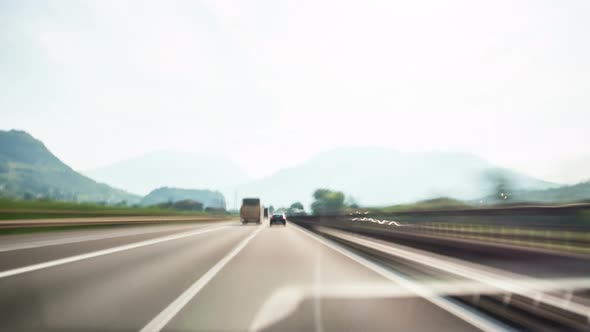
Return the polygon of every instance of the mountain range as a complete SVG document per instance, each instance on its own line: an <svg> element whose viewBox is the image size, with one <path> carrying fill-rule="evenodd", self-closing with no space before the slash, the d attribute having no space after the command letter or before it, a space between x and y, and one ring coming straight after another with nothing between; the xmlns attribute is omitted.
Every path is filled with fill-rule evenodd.
<svg viewBox="0 0 590 332"><path fill-rule="evenodd" d="M237 206L233 199L236 192L239 200L244 197L260 197L266 205L287 206L298 200L305 205L311 204L313 191L319 188L326 188L343 191L349 198L364 206L381 206L406 203L436 197L451 197L463 200L473 200L491 196L500 184L508 186L512 192L543 191L559 187L559 184L541 180L497 166L473 154L441 152L406 152L374 147L341 148L322 153L295 167L280 170L272 175L259 179L251 180L237 164L225 158L208 154L187 154L176 152L158 152L124 161L85 173L91 177L105 183L100 183L71 169L51 153L41 142L23 131L0 131L0 195L24 197L47 197L64 200L142 203L146 204L167 202L172 199L197 199L199 195L206 194L204 205L214 206L218 201L223 206L229 197L229 207ZM141 194L151 193L144 198L131 192Z"/></svg>
<svg viewBox="0 0 590 332"><path fill-rule="evenodd" d="M326 188L343 191L362 205L377 206L406 203L436 197L451 197L463 200L471 200L486 196L495 190L499 180L509 183L513 190L542 190L556 187L560 185L537 179L506 169L498 167L473 154L465 153L431 152L402 152L384 148L360 147L362 148L342 148L323 153L294 168L284 169L268 177L236 187L241 196L259 196L265 201L269 201L276 206L286 206L298 200L307 205L311 202L313 191L318 188Z"/></svg>

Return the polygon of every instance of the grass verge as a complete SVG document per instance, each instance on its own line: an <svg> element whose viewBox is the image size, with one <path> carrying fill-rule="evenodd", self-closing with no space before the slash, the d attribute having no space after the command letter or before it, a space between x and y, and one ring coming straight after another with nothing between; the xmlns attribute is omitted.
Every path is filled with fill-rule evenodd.
<svg viewBox="0 0 590 332"><path fill-rule="evenodd" d="M183 211L153 207L140 207L112 206L89 203L80 203L40 200L41 201L31 201L4 199L0 199L0 220L40 219L57 218L107 217L146 216L201 216L216 215L211 213L200 211Z"/></svg>

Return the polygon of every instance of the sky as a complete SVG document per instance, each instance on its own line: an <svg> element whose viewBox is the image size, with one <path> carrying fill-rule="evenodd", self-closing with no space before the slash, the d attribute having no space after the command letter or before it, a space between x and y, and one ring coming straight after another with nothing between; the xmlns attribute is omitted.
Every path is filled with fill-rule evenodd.
<svg viewBox="0 0 590 332"><path fill-rule="evenodd" d="M58 157L77 170L88 170L158 150L219 153L234 160L256 178L299 163L322 151L349 146L379 146L404 151L469 151L501 166L508 167L548 180L573 182L589 177L590 108L590 1L441 1L429 0L407 1L244 1L222 0L188 1L15 1L0 1L0 129L23 129L42 140Z"/></svg>

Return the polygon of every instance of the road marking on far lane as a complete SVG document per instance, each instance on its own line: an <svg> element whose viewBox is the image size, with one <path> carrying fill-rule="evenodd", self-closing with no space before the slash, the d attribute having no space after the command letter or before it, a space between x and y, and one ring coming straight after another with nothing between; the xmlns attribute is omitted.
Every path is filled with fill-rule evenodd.
<svg viewBox="0 0 590 332"><path fill-rule="evenodd" d="M3 278L16 275L43 269L65 264L105 255L137 248L174 240L211 232L227 228L232 226L221 226L212 228L202 229L171 235L161 237L129 244L83 254L68 257L18 268L13 269L0 272L0 278Z"/></svg>
<svg viewBox="0 0 590 332"><path fill-rule="evenodd" d="M450 313L481 330L486 332L507 331L513 331L511 328L491 318L484 317L473 310L456 302L452 301L441 296L429 288L411 280L395 272L384 268L348 250L334 242L326 239L292 223L296 230L332 249L392 281Z"/></svg>
<svg viewBox="0 0 590 332"><path fill-rule="evenodd" d="M240 252L255 236L259 234L263 227L260 227L245 239L240 242L236 247L225 256L203 275L198 279L186 290L155 317L144 327L139 332L157 332L164 328L186 305L198 293L222 270L224 266Z"/></svg>
<svg viewBox="0 0 590 332"><path fill-rule="evenodd" d="M103 233L96 234L82 235L71 237L52 239L21 242L9 244L0 244L0 252L4 252L52 246L77 243L98 240L111 239L139 235L146 235L156 233L160 233L177 231L181 231L189 229L201 229L210 225L203 224L198 227L185 225L174 227L175 226L150 229L137 229L119 230L115 232L111 230Z"/></svg>

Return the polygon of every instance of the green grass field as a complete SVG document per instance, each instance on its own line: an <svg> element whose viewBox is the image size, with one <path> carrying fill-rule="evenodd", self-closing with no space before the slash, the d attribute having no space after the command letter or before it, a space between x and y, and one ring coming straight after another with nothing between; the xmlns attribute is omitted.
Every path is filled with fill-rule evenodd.
<svg viewBox="0 0 590 332"><path fill-rule="evenodd" d="M189 216L193 215L198 216L208 215L211 213L198 211L183 211L159 208L157 207L125 207L111 206L88 203L79 203L41 200L37 201L32 201L5 199L0 199L0 220L33 219L56 218L102 217L133 216Z"/></svg>
<svg viewBox="0 0 590 332"><path fill-rule="evenodd" d="M471 208L473 207L461 201L449 198L437 198L435 199L427 200L414 203L410 204L406 204L390 206L378 209L371 209L372 211L377 212L389 213L393 212L416 211L436 210L453 209L460 209Z"/></svg>

